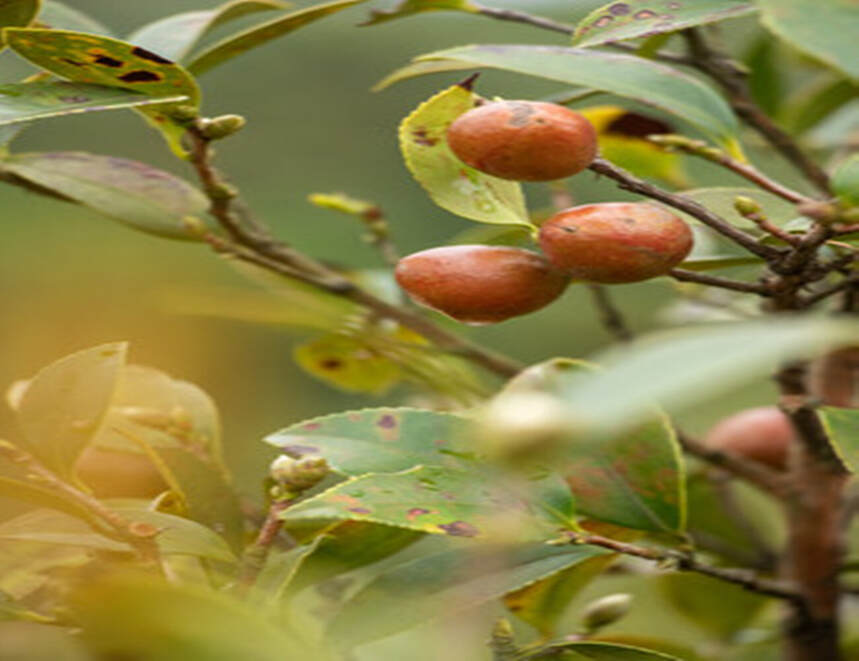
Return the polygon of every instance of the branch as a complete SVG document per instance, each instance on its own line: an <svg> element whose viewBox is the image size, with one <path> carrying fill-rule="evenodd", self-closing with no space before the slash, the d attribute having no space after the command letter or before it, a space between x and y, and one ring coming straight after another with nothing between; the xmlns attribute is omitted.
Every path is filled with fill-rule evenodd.
<svg viewBox="0 0 859 661"><path fill-rule="evenodd" d="M515 10L505 9L501 9L479 5L476 13L500 20L514 22L531 26L568 35L572 35L575 31L575 27L570 25L561 23L542 17Z"/></svg>
<svg viewBox="0 0 859 661"><path fill-rule="evenodd" d="M838 282L831 285L805 297L802 300L803 307L811 306L842 291L848 290L859 284L859 275L852 275L844 278Z"/></svg>
<svg viewBox="0 0 859 661"><path fill-rule="evenodd" d="M141 558L149 562L157 562L159 556L155 538L161 531L146 523L130 521L108 507L102 502L90 494L68 483L42 464L38 459L28 452L8 442L0 441L0 456L26 469L29 477L40 485L57 492L75 503L90 515L93 520L102 522L116 539L127 544L137 551Z"/></svg>
<svg viewBox="0 0 859 661"><path fill-rule="evenodd" d="M244 596L254 584L265 565L270 552L283 526L283 520L279 517L294 502L295 498L286 498L273 502L270 506L266 517L254 542L246 548L242 556L235 589L239 596Z"/></svg>
<svg viewBox="0 0 859 661"><path fill-rule="evenodd" d="M768 260L776 259L781 255L781 251L759 243L755 237L739 229L694 200L685 196L668 192L637 177L606 160L598 156L588 168L598 174L603 175L617 182L620 188L657 200L692 216L715 231L730 239L753 254Z"/></svg>
<svg viewBox="0 0 859 661"><path fill-rule="evenodd" d="M630 342L635 336L628 326L622 314L615 304L611 297L607 288L603 285L592 283L586 283L587 287L591 293L595 305L599 313L602 324L616 339L622 342Z"/></svg>
<svg viewBox="0 0 859 661"><path fill-rule="evenodd" d="M235 209L237 193L221 176L212 164L212 155L209 142L198 125L193 124L187 129L191 142L191 162L210 201L210 213L230 236L231 242L207 235L207 240L216 248L284 276L297 279L325 291L348 299L371 310L379 317L393 320L423 336L445 350L460 356L504 378L512 377L523 368L518 362L485 349L444 329L425 317L407 308L389 304L356 285L338 272L303 254L275 238L261 225L249 226Z"/></svg>
<svg viewBox="0 0 859 661"><path fill-rule="evenodd" d="M713 276L693 271L674 268L669 271L669 275L679 281L684 282L692 282L706 285L714 287L747 293L753 293L762 296L771 296L770 288L765 285L757 283L750 283L717 276Z"/></svg>
<svg viewBox="0 0 859 661"><path fill-rule="evenodd" d="M597 535L585 533L568 532L570 543L599 546L621 554L637 557L663 564L671 564L681 571L693 572L738 585L749 591L788 601L802 607L804 603L802 595L789 584L764 578L751 570L719 567L706 564L696 559L693 553L666 549L660 549L632 544Z"/></svg>
<svg viewBox="0 0 859 661"><path fill-rule="evenodd" d="M828 174L803 151L789 134L772 121L753 100L745 78L745 72L739 68L724 54L716 50L709 45L698 30L688 29L681 32L687 41L691 57L690 64L709 76L725 90L730 104L737 115L761 135L823 193L830 193Z"/></svg>

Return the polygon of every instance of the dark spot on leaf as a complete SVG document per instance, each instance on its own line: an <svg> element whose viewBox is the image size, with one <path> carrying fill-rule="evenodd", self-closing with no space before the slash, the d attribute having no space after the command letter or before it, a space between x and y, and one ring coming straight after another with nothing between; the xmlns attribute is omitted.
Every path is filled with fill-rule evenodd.
<svg viewBox="0 0 859 661"><path fill-rule="evenodd" d="M606 26L610 24L614 20L612 16L602 16L594 22L594 27L601 28Z"/></svg>
<svg viewBox="0 0 859 661"><path fill-rule="evenodd" d="M59 97L59 100L65 103L75 104L88 102L90 100L89 97L83 96L67 96L65 97Z"/></svg>
<svg viewBox="0 0 859 661"><path fill-rule="evenodd" d="M509 125L518 127L526 125L530 121L530 117L536 112L533 106L525 103L510 102L506 105L512 110L512 115L508 123Z"/></svg>
<svg viewBox="0 0 859 661"><path fill-rule="evenodd" d="M143 70L136 70L118 77L122 81L130 83L143 82L152 82L161 80L162 76L154 72Z"/></svg>
<svg viewBox="0 0 859 661"><path fill-rule="evenodd" d="M431 147L437 144L438 140L429 136L425 128L420 128L413 131L413 136L414 142L423 146Z"/></svg>
<svg viewBox="0 0 859 661"><path fill-rule="evenodd" d="M625 15L629 13L631 9L628 3L616 3L608 7L609 13L615 16L620 16Z"/></svg>
<svg viewBox="0 0 859 661"><path fill-rule="evenodd" d="M633 18L637 20L644 20L654 18L658 15L656 13L650 10L640 10L634 14Z"/></svg>
<svg viewBox="0 0 859 661"><path fill-rule="evenodd" d="M160 64L172 64L172 61L143 48L139 47L135 47L132 51L132 54L142 59L145 59Z"/></svg>
<svg viewBox="0 0 859 661"><path fill-rule="evenodd" d="M430 510L423 508L416 507L408 510L407 514L410 518L428 514Z"/></svg>
<svg viewBox="0 0 859 661"><path fill-rule="evenodd" d="M367 508L363 507L351 507L353 508L348 508L348 511L358 514L370 514L371 510Z"/></svg>
<svg viewBox="0 0 859 661"><path fill-rule="evenodd" d="M307 455L320 453L320 448L313 446L299 445L290 445L282 446L281 449L285 454L295 457L301 457Z"/></svg>
<svg viewBox="0 0 859 661"><path fill-rule="evenodd" d="M83 67L87 66L86 63L71 59L72 58L60 58L61 61L76 67Z"/></svg>
<svg viewBox="0 0 859 661"><path fill-rule="evenodd" d="M344 362L338 359L332 358L323 360L319 363L319 367L324 370L336 370L344 366Z"/></svg>
<svg viewBox="0 0 859 661"><path fill-rule="evenodd" d="M605 133L625 136L642 138L649 135L667 133L672 132L672 127L666 122L634 112L626 112L607 125L604 131Z"/></svg>
<svg viewBox="0 0 859 661"><path fill-rule="evenodd" d="M390 429L396 427L397 423L396 419L393 415L385 414L378 420L377 425L384 429Z"/></svg>
<svg viewBox="0 0 859 661"><path fill-rule="evenodd" d="M124 62L120 60L104 55L100 55L94 58L94 62L101 65L113 68L118 68L123 66Z"/></svg>
<svg viewBox="0 0 859 661"><path fill-rule="evenodd" d="M440 524L438 527L444 531L449 535L453 536L472 537L479 535L479 530L469 523L462 521L455 521L448 524Z"/></svg>

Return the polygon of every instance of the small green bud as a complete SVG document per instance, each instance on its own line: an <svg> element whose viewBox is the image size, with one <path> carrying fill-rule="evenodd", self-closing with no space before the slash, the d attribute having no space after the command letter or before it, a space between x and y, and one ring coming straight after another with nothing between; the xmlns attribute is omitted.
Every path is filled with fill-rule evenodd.
<svg viewBox="0 0 859 661"><path fill-rule="evenodd" d="M235 114L229 114L209 119L201 120L200 125L200 132L207 140L220 140L240 131L246 125L246 120L243 116Z"/></svg>
<svg viewBox="0 0 859 661"><path fill-rule="evenodd" d="M762 209L759 203L751 197L743 196L737 196L734 200L734 207L739 214L743 216L748 216L761 213Z"/></svg>
<svg viewBox="0 0 859 661"><path fill-rule="evenodd" d="M178 122L189 122L199 117L199 110L195 106L185 105L180 105L171 108L169 114L172 119Z"/></svg>
<svg viewBox="0 0 859 661"><path fill-rule="evenodd" d="M297 459L282 454L274 460L270 467L270 474L272 478L282 489L292 492L299 492L304 491L316 485L328 475L330 468L326 460L322 457L305 457Z"/></svg>
<svg viewBox="0 0 859 661"><path fill-rule="evenodd" d="M623 618L629 611L632 601L632 596L625 593L618 593L603 597L592 602L586 606L582 614L582 624L588 632L594 632Z"/></svg>
<svg viewBox="0 0 859 661"><path fill-rule="evenodd" d="M509 621L503 617L499 617L495 622L491 632L490 647L494 653L494 658L514 658L517 654L518 650L515 643L515 636L513 628Z"/></svg>

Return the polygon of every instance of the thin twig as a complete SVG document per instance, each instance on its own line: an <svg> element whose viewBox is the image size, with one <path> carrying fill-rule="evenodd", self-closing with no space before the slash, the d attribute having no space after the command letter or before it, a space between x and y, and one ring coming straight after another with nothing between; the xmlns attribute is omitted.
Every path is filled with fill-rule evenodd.
<svg viewBox="0 0 859 661"><path fill-rule="evenodd" d="M671 564L681 571L687 571L701 574L740 586L749 591L788 601L802 606L804 602L802 597L790 584L761 577L757 572L745 569L718 567L701 562L690 552L641 546L616 540L598 535L573 532L567 532L571 543L598 546L615 552L648 560L663 564Z"/></svg>
<svg viewBox="0 0 859 661"><path fill-rule="evenodd" d="M741 230L689 197L668 192L633 175L625 170L602 158L596 158L589 167L592 171L616 181L620 188L657 200L692 216L720 234L730 239L753 254L768 260L779 258L781 251L759 243L754 236Z"/></svg>
<svg viewBox="0 0 859 661"><path fill-rule="evenodd" d="M802 300L802 306L807 307L813 305L842 291L848 290L859 284L859 274L844 278L840 281L806 296Z"/></svg>
<svg viewBox="0 0 859 661"><path fill-rule="evenodd" d="M730 104L738 116L761 135L811 182L824 193L829 193L829 178L825 171L801 149L791 136L777 125L753 100L746 79L746 73L737 66L724 54L713 48L697 29L687 29L680 33L686 38L691 57L690 64L708 75L725 90Z"/></svg>
<svg viewBox="0 0 859 661"><path fill-rule="evenodd" d="M603 285L592 283L587 283L587 287L591 294L603 325L616 339L622 342L630 342L635 336L628 326L622 314L613 301L607 288Z"/></svg>
<svg viewBox="0 0 859 661"><path fill-rule="evenodd" d="M295 498L285 498L272 503L254 542L246 548L242 556L235 589L239 596L245 595L256 581L265 564L271 549L275 543L284 523L280 516L294 502Z"/></svg>
<svg viewBox="0 0 859 661"><path fill-rule="evenodd" d="M529 25L543 29L568 35L572 35L575 31L575 26L561 23L542 17L519 11L508 9L502 9L478 5L477 13L495 19Z"/></svg>
<svg viewBox="0 0 859 661"><path fill-rule="evenodd" d="M709 286L746 293L751 293L763 296L770 296L771 292L766 285L758 283L752 283L730 279L725 277L708 275L707 274L675 268L670 270L669 275L677 280L684 282L692 282Z"/></svg>

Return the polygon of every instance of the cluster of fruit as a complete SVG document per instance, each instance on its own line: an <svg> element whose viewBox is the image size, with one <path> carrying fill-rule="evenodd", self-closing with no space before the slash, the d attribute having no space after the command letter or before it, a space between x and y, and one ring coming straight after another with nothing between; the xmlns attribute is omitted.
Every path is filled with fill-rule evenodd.
<svg viewBox="0 0 859 661"><path fill-rule="evenodd" d="M438 247L413 254L401 259L394 273L401 287L418 302L466 323L493 323L535 311L559 297L572 279L598 283L631 283L666 274L686 257L692 246L692 233L684 221L661 207L646 203L604 203L579 206L561 211L541 225L538 239L543 255L527 250L501 246L467 245ZM552 181L584 171L597 155L597 134L589 122L579 114L556 104L526 101L506 101L483 104L463 114L452 123L447 132L447 142L456 156L473 168L498 178L521 181Z"/></svg>

